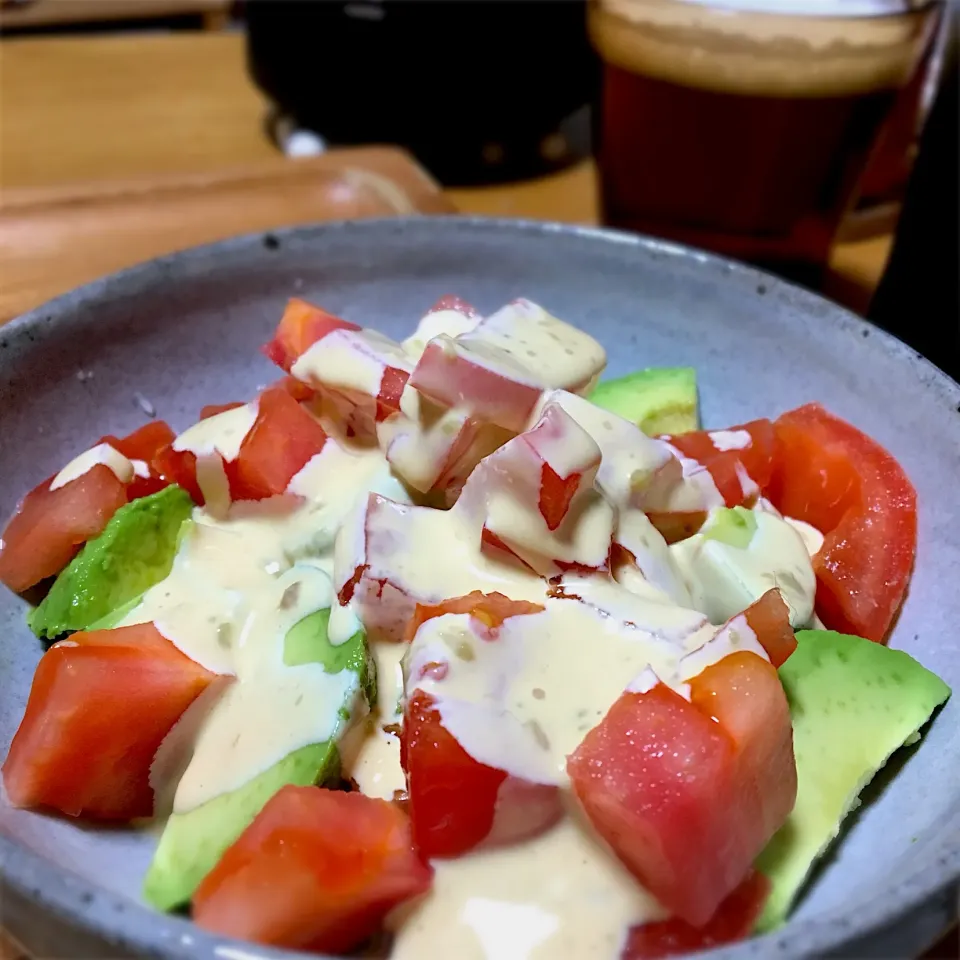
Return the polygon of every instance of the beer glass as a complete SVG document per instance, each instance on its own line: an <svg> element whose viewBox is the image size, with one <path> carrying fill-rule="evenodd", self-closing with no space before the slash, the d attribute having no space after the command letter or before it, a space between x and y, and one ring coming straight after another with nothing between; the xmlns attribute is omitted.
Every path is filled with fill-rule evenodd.
<svg viewBox="0 0 960 960"><path fill-rule="evenodd" d="M591 0L588 17L591 40L603 62L603 89L597 120L597 154L604 219L608 224L673 239L759 264L800 281L818 284L840 221L855 199L858 181L900 90L911 81L934 35L943 4L930 0Z"/></svg>

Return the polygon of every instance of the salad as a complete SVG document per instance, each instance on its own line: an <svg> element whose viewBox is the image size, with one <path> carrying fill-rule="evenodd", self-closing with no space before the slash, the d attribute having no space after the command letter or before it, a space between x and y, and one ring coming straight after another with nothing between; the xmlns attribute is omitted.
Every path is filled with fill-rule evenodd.
<svg viewBox="0 0 960 960"><path fill-rule="evenodd" d="M1 774L10 804L92 821L163 826L142 893L160 911L187 909L203 929L273 945L337 954L363 950L394 957L650 959L744 939L785 923L803 881L876 771L929 720L950 689L908 655L883 645L907 589L916 547L916 495L900 464L876 442L817 404L720 430L700 430L695 374L690 368L655 368L604 381L605 351L591 336L523 299L484 317L459 298L443 297L402 344L294 298L264 352L284 374L253 397L202 409L198 423L178 434L157 420L124 437L104 436L25 496L0 540L0 581L36 600L28 624L46 644Z"/></svg>

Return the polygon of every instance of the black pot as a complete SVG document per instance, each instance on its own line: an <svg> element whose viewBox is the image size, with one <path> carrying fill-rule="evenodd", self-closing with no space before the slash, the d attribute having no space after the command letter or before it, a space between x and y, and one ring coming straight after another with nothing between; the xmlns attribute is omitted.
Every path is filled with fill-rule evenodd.
<svg viewBox="0 0 960 960"><path fill-rule="evenodd" d="M598 81L598 65L587 38L584 0L320 0L247 0L246 11L248 67L256 83L296 125L317 132L330 144L397 143L409 149L439 180L447 185L498 182L543 174L563 167L589 154L589 107Z"/></svg>

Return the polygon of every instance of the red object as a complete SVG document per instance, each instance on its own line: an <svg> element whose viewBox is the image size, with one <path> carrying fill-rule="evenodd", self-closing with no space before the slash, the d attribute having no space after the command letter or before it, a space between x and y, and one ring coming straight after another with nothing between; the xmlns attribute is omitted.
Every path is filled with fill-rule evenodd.
<svg viewBox="0 0 960 960"><path fill-rule="evenodd" d="M777 443L776 465L770 488L770 499L785 515L809 522L825 534L824 545L813 561L818 582L816 611L829 628L883 643L903 599L915 557L917 535L916 492L899 464L886 450L862 432L814 403L783 414L775 423Z"/></svg>
<svg viewBox="0 0 960 960"><path fill-rule="evenodd" d="M39 660L24 716L15 735L1 773L13 806L54 808L68 815L107 820L125 820L153 815L154 797L149 781L150 767L159 745L184 712L213 679L213 675L184 655L149 623L108 630L74 634L69 640L56 644Z"/></svg>
<svg viewBox="0 0 960 960"><path fill-rule="evenodd" d="M50 489L53 478L49 478L25 496L3 532L0 542L0 581L15 592L21 592L45 578L57 574L65 567L86 541L100 534L117 509L127 502L127 488L106 465L98 464L82 475L55 490Z"/></svg>
<svg viewBox="0 0 960 960"><path fill-rule="evenodd" d="M756 816L755 783L745 775L747 765L741 758L747 746L736 742L719 723L661 683L646 693L624 693L568 760L568 771L577 795L596 829L644 886L673 913L688 923L700 927L709 921L722 901L740 884L769 837L765 823Z"/></svg>
<svg viewBox="0 0 960 960"><path fill-rule="evenodd" d="M789 610L778 589L773 588L744 610L742 615L764 649L774 667L779 668L797 648L797 641L789 620Z"/></svg>
<svg viewBox="0 0 960 960"><path fill-rule="evenodd" d="M234 500L261 499L283 493L292 479L312 457L321 451L328 437L320 425L283 387L273 387L260 395L256 420L242 441L238 455L231 471L231 494Z"/></svg>
<svg viewBox="0 0 960 960"><path fill-rule="evenodd" d="M750 651L739 651L706 668L690 681L691 701L701 712L718 722L734 743L738 759L738 780L749 785L747 801L763 825L763 834L769 838L785 821L796 801L797 777L792 738L792 726L789 707L775 667Z"/></svg>
<svg viewBox="0 0 960 960"><path fill-rule="evenodd" d="M177 484L187 491L195 503L202 506L205 501L197 480L197 459L195 454L190 451L175 451L171 443L159 452L156 459L158 468L162 476L168 483Z"/></svg>
<svg viewBox="0 0 960 960"><path fill-rule="evenodd" d="M443 726L433 698L418 690L407 703L401 740L402 759L407 775L410 814L415 844L424 857L455 857L477 846L490 834L494 822L498 792L507 777L506 772L480 763L472 758Z"/></svg>
<svg viewBox="0 0 960 960"><path fill-rule="evenodd" d="M237 401L221 404L213 404L202 407L200 413L200 421L205 420L245 405L243 402Z"/></svg>
<svg viewBox="0 0 960 960"><path fill-rule="evenodd" d="M720 905L711 920L701 927L694 927L677 917L633 927L629 933L619 960L656 960L713 948L745 939L750 936L770 891L769 881L759 872L752 872Z"/></svg>
<svg viewBox="0 0 960 960"><path fill-rule="evenodd" d="M516 374L510 365L500 368L486 356L455 340L444 343L434 340L428 343L410 378L410 384L426 396L443 406L462 408L472 417L481 421L494 423L517 434L525 430L542 392L542 387Z"/></svg>
<svg viewBox="0 0 960 960"><path fill-rule="evenodd" d="M162 450L175 439L175 435L167 423L161 420L150 421L122 439L107 435L98 442L109 444L128 459L141 461L149 467L150 477L135 476L127 486L127 498L133 500L157 492L169 483L163 479L159 461L159 456Z"/></svg>
<svg viewBox="0 0 960 960"><path fill-rule="evenodd" d="M544 610L543 605L530 602L513 600L498 592L485 594L478 590L464 596L443 601L438 604L417 604L407 629L405 640L411 642L422 624L431 619L449 614L469 614L492 629L499 627L509 617L540 612Z"/></svg>
<svg viewBox="0 0 960 960"><path fill-rule="evenodd" d="M286 307L273 339L262 347L262 353L288 373L296 360L313 344L337 329L360 330L358 325L345 321L301 299L291 297Z"/></svg>
<svg viewBox="0 0 960 960"><path fill-rule="evenodd" d="M675 436L662 437L685 456L705 466L711 474L728 507L740 505L750 498L750 491L745 491L737 469L738 463L762 491L766 488L772 475L775 450L775 437L772 423L766 419L760 419L741 425L731 427L726 431L698 431ZM713 436L719 433L741 432L749 434L749 441L745 446L727 450L717 446Z"/></svg>
<svg viewBox="0 0 960 960"><path fill-rule="evenodd" d="M443 295L427 312L428 315L438 312L450 310L459 313L465 317L472 319L480 319L481 315L477 309L470 303L455 295Z"/></svg>
<svg viewBox="0 0 960 960"><path fill-rule="evenodd" d="M385 915L400 903L429 890L433 870L418 857L412 846L408 819L396 804L358 794L311 787L286 786L276 793L198 887L193 902L193 918L199 926L216 933L278 947L329 953L347 953L377 931Z"/></svg>

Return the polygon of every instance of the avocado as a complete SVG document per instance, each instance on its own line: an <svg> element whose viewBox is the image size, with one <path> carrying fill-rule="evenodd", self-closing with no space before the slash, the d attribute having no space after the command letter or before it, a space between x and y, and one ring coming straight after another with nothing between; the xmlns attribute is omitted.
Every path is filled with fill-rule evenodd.
<svg viewBox="0 0 960 960"><path fill-rule="evenodd" d="M796 894L815 861L838 834L843 818L858 805L859 794L897 748L918 739L918 731L950 694L949 686L905 653L861 638L828 631L811 630L797 632L798 648L778 671L791 709L798 778L798 793L794 810L758 858L756 866L771 882L771 892L757 926L758 931L769 931L784 922Z"/></svg>
<svg viewBox="0 0 960 960"><path fill-rule="evenodd" d="M712 539L739 549L747 549L757 529L757 522L753 512L741 506L730 508L719 508L713 511L699 533L706 539Z"/></svg>
<svg viewBox="0 0 960 960"><path fill-rule="evenodd" d="M149 496L136 499L117 510L100 535L87 543L80 552L59 575L45 598L28 616L29 626L38 637L52 639L69 632L87 629L99 621L109 622L111 614L137 598L147 589L166 577L171 569L181 527L190 516L193 506L190 496L179 486L171 485Z"/></svg>
<svg viewBox="0 0 960 960"><path fill-rule="evenodd" d="M588 397L590 401L634 423L650 436L687 433L699 429L699 422L696 375L693 367L661 367L642 370L614 379L600 382Z"/></svg>
<svg viewBox="0 0 960 960"><path fill-rule="evenodd" d="M339 754L337 744L357 714L358 694L362 692L369 702L375 702L376 685L375 666L369 654L364 632L359 631L345 643L335 646L330 643L327 630L330 612L328 608L305 617L289 630L285 639L284 661L287 666L321 662L328 674L348 670L356 674L356 682L343 703L317 705L321 709L337 710L341 720L334 737L321 743L311 744L294 751L237 789L220 795L185 813L173 813L168 819L144 881L143 895L150 904L161 910L170 910L185 904L228 847L238 838L274 793L287 784L302 786L331 782L339 777Z"/></svg>

